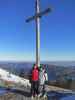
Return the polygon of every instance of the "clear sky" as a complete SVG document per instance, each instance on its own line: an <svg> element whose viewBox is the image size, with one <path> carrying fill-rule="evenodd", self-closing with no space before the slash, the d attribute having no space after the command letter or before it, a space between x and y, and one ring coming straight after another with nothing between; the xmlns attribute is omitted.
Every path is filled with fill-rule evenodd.
<svg viewBox="0 0 75 100"><path fill-rule="evenodd" d="M29 22L31 23L26 23L25 20L28 16L30 16L34 15L35 11L34 6L35 8L35 0L0 0L0 60L8 60L27 61L31 61L35 60L35 34L36 36L35 29L35 21ZM41 20L41 60L49 61L54 60L75 60L75 0L40 0L41 6L41 10L43 10L48 7L46 6L50 6L54 9L53 10L50 14L44 16Z"/></svg>

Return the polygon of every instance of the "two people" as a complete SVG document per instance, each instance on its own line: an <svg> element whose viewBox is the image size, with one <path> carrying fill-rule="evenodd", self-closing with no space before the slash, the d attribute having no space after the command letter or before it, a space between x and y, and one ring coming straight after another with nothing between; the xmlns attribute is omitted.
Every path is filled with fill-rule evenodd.
<svg viewBox="0 0 75 100"><path fill-rule="evenodd" d="M43 66L39 67L35 64L33 67L31 75L31 91L32 99L34 96L38 96L39 97L43 95L46 95L45 86L45 81L49 80L48 79L47 74L44 67Z"/></svg>

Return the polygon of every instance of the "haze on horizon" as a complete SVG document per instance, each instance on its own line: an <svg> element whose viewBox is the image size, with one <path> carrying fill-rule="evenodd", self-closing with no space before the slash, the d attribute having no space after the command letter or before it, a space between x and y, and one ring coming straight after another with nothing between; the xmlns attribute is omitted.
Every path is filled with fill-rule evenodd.
<svg viewBox="0 0 75 100"><path fill-rule="evenodd" d="M33 21L27 24L25 21L28 16L30 16L34 15L35 11L34 6L35 8L35 3L34 5L35 0L0 0L0 61L34 61L35 59L35 34L35 22ZM53 9L53 11L46 16L44 16L41 20L41 60L44 61L65 61L75 60L75 0L40 0L41 2L41 10L45 9L46 7L51 5Z"/></svg>

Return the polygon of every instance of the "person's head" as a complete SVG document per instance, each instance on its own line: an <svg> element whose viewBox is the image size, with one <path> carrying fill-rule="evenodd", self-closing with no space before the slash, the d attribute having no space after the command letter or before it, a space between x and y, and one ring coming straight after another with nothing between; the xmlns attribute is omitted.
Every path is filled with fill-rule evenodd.
<svg viewBox="0 0 75 100"><path fill-rule="evenodd" d="M40 67L40 71L42 71L42 67Z"/></svg>
<svg viewBox="0 0 75 100"><path fill-rule="evenodd" d="M42 64L40 64L39 70L42 71Z"/></svg>
<svg viewBox="0 0 75 100"><path fill-rule="evenodd" d="M33 67L34 69L38 68L36 64L35 63Z"/></svg>

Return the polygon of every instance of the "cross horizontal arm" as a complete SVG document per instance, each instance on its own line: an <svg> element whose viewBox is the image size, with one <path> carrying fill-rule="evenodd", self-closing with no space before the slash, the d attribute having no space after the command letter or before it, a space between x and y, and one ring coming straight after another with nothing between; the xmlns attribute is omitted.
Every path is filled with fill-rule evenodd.
<svg viewBox="0 0 75 100"><path fill-rule="evenodd" d="M47 9L41 12L36 14L33 16L29 17L26 21L27 22L29 22L39 17L41 17L46 14L50 12L51 10L51 8L47 8Z"/></svg>

